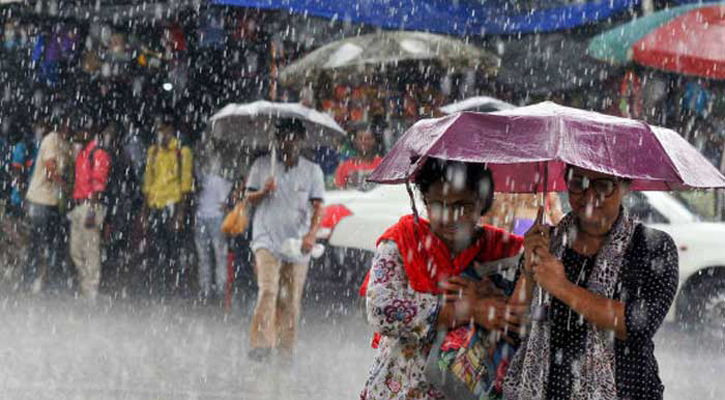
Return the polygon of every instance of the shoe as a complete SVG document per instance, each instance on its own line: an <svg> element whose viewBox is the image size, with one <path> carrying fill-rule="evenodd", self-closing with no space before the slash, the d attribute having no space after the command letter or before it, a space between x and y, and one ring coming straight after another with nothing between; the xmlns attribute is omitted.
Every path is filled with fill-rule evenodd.
<svg viewBox="0 0 725 400"><path fill-rule="evenodd" d="M269 359L272 351L272 349L268 348L255 348L250 350L248 354L248 358L253 361L260 362L265 361Z"/></svg>

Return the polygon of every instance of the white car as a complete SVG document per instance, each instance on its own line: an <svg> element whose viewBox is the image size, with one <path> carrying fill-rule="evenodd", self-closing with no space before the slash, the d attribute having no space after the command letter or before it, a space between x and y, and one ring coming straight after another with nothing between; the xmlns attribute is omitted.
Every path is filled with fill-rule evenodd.
<svg viewBox="0 0 725 400"><path fill-rule="evenodd" d="M676 299L666 319L682 321L687 326L698 327L715 336L725 339L725 223L704 222L672 194L664 192L634 192L629 195L628 204L630 212L652 227L666 232L672 236L679 250L680 284ZM327 218L327 225L321 234L327 238L329 249L333 254L352 250L356 257L343 259L333 256L337 268L345 269L346 276L359 278L367 271L376 240L390 226L397 222L400 217L411 212L411 200L404 185L381 185L367 192L347 191L329 192L327 198L328 209L337 212L337 218ZM416 195L416 202L419 213L425 213L421 199Z"/></svg>

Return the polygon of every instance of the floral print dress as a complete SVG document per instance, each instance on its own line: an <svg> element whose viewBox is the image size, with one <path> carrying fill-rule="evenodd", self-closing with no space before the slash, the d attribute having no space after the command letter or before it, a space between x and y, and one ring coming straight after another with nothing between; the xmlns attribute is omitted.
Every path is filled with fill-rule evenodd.
<svg viewBox="0 0 725 400"><path fill-rule="evenodd" d="M370 372L370 376L361 395L361 400L378 399L444 399L443 395L425 380L424 371L426 360L435 336L438 313L441 306L441 299L437 295L415 291L410 286L399 249L394 241L384 241L379 244L374 259L366 295L367 317L373 328L382 335L378 353Z"/></svg>

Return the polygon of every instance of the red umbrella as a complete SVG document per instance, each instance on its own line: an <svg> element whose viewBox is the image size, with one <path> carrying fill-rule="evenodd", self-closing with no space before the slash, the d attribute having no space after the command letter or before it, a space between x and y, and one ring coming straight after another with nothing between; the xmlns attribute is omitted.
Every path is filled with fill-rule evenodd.
<svg viewBox="0 0 725 400"><path fill-rule="evenodd" d="M673 19L663 26L655 30L637 42L632 48L632 57L639 64L663 70L715 79L725 79L725 5L712 5L701 7L685 13Z"/></svg>

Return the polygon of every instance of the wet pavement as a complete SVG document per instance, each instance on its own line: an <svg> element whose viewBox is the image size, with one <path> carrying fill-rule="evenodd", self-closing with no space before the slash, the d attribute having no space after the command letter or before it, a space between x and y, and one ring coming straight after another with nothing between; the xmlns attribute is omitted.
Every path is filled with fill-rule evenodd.
<svg viewBox="0 0 725 400"><path fill-rule="evenodd" d="M237 302L229 316L217 305L202 305L180 300L164 303L145 301L111 301L107 298L94 306L68 296L13 297L0 296L0 361L0 399L92 399L105 400L128 399L351 399L357 397L374 354L370 347L371 329L364 324L359 308L308 297L300 334L298 356L292 365L277 359L268 364L253 363L246 358L250 302ZM656 342L662 377L666 386L666 399L706 399L719 400L725 398L725 384L720 377L725 367L725 352L722 346L682 332L672 326L665 326L658 335Z"/></svg>

